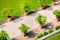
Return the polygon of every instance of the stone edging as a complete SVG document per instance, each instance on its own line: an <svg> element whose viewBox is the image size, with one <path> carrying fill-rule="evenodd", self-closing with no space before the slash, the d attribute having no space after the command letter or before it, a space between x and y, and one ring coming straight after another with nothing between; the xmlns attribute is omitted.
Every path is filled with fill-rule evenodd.
<svg viewBox="0 0 60 40"><path fill-rule="evenodd" d="M45 36L44 36L38 40L43 40L59 32L60 32L60 28L59 30L57 30Z"/></svg>

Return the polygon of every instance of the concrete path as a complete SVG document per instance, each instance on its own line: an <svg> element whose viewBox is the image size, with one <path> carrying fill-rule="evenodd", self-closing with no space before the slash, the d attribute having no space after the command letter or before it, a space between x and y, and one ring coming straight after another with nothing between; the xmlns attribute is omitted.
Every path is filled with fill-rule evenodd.
<svg viewBox="0 0 60 40"><path fill-rule="evenodd" d="M52 13L53 10L55 10L55 9L60 9L60 5L55 5L55 6L50 7L50 9L49 8L48 9L42 10L37 12L37 13L34 13L30 15L29 16L21 17L13 21L2 24L0 27L1 27L0 30L3 29L6 30L10 37L10 38L13 38L19 36L22 33L20 31L18 28L21 25L21 23L23 23L30 27L29 28L31 28L32 30L37 28L37 25L39 25L35 22L35 17L36 15L41 14L47 16L47 20L46 23L48 23L51 22L52 20L55 19L55 16ZM50 10L50 9L52 9ZM3 25L3 26L2 25ZM2 27L1 26L2 26Z"/></svg>

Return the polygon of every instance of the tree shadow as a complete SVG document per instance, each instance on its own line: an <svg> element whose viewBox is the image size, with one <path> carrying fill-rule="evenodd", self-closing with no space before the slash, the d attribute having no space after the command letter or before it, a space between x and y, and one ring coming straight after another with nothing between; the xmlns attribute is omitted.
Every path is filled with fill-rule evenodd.
<svg viewBox="0 0 60 40"><path fill-rule="evenodd" d="M60 6L60 2L55 5Z"/></svg>
<svg viewBox="0 0 60 40"><path fill-rule="evenodd" d="M45 6L44 9L50 8L52 6Z"/></svg>
<svg viewBox="0 0 60 40"><path fill-rule="evenodd" d="M28 34L27 32L25 36L28 36L30 38L34 38L35 37L37 33L32 32L34 31L29 31Z"/></svg>
<svg viewBox="0 0 60 40"><path fill-rule="evenodd" d="M54 27L54 25L50 23L48 23L44 25L43 28L46 29L53 29Z"/></svg>
<svg viewBox="0 0 60 40"><path fill-rule="evenodd" d="M12 40L18 40L15 38L11 38L13 39L9 39Z"/></svg>
<svg viewBox="0 0 60 40"><path fill-rule="evenodd" d="M2 28L6 26L7 25L0 25L0 28Z"/></svg>
<svg viewBox="0 0 60 40"><path fill-rule="evenodd" d="M11 18L13 19L11 20L15 20L15 19L19 18L19 16L15 16Z"/></svg>
<svg viewBox="0 0 60 40"><path fill-rule="evenodd" d="M33 13L37 13L33 11L31 11L27 14L30 15Z"/></svg>
<svg viewBox="0 0 60 40"><path fill-rule="evenodd" d="M51 7L48 8L45 9L49 11L53 10L53 8Z"/></svg>
<svg viewBox="0 0 60 40"><path fill-rule="evenodd" d="M14 23L18 22L24 19L25 18L18 18L15 20L13 20Z"/></svg>

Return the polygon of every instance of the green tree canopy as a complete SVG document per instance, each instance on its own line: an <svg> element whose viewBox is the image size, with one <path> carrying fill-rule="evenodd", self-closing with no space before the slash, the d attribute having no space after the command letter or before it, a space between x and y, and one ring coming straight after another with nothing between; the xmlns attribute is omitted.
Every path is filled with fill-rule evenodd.
<svg viewBox="0 0 60 40"><path fill-rule="evenodd" d="M41 24L45 24L46 20L46 16L44 16L40 14L38 15L37 15L35 19L37 23Z"/></svg>
<svg viewBox="0 0 60 40"><path fill-rule="evenodd" d="M60 18L60 10L54 10L53 13L56 17Z"/></svg>
<svg viewBox="0 0 60 40"><path fill-rule="evenodd" d="M20 24L22 25L18 28L22 31L20 32L27 32L29 28L24 24Z"/></svg>
<svg viewBox="0 0 60 40"><path fill-rule="evenodd" d="M7 31L2 30L1 32L0 30L0 40L8 40L9 39L9 35L5 32Z"/></svg>

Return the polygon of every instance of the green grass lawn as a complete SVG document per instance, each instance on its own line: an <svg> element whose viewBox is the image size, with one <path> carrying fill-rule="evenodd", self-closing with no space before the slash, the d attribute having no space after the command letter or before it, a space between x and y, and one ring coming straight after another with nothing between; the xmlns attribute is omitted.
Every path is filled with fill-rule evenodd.
<svg viewBox="0 0 60 40"><path fill-rule="evenodd" d="M7 19L8 14L9 14L13 16L21 16L19 15L23 14L24 10L24 6L29 5L29 7L30 5L29 10L33 11L31 10L36 10L39 6L37 2L39 1L35 0L0 0L0 22ZM12 8L12 13L11 11Z"/></svg>
<svg viewBox="0 0 60 40"><path fill-rule="evenodd" d="M33 11L40 7L40 6L43 2L43 5L47 5L51 3L51 1L47 0L41 0L43 1L39 0L0 0L0 22L6 20L8 15L9 14L14 17L15 16L20 16L22 13L23 15L23 13L25 9L24 8L25 6L29 6L28 12L29 11Z"/></svg>
<svg viewBox="0 0 60 40"><path fill-rule="evenodd" d="M58 34L53 35L50 37L49 37L46 39L44 40L60 40L60 33L56 33Z"/></svg>

